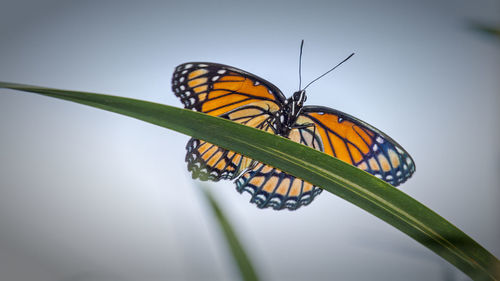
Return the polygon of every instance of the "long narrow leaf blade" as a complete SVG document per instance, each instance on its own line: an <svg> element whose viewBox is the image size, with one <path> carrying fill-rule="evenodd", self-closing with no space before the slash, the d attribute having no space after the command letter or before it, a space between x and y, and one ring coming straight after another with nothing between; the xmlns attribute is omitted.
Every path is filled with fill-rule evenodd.
<svg viewBox="0 0 500 281"><path fill-rule="evenodd" d="M83 104L122 114L183 133L218 145L250 157L290 173L324 189L358 206L385 221L416 240L454 265L475 280L500 280L498 269L499 265L498 259L460 230L428 208L404 193L385 182L367 173L328 155L281 137L223 119L192 111L154 103L126 98L81 92L60 90L26 85L0 82L0 87L36 93Z"/></svg>

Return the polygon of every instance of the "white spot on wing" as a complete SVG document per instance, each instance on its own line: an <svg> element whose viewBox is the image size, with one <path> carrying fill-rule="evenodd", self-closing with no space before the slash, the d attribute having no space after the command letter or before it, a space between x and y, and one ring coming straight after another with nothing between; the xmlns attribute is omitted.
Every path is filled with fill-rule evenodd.
<svg viewBox="0 0 500 281"><path fill-rule="evenodd" d="M255 201L260 201L262 202L266 200L266 197L262 194L258 194L256 197L257 200Z"/></svg>

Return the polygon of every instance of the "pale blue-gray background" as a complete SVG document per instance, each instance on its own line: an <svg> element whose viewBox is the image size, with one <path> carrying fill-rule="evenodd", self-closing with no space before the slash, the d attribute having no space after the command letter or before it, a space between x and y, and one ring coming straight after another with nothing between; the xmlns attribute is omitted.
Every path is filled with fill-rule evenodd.
<svg viewBox="0 0 500 281"><path fill-rule="evenodd" d="M118 95L182 106L170 90L170 76L175 66L186 61L210 61L233 65L272 81L288 95L297 89L297 60L300 39L306 39L303 61L303 81L308 82L353 52L357 53L351 60L308 89L308 103L328 106L350 113L380 128L404 146L417 162L417 174L400 188L458 226L494 254L500 256L499 186L500 180L500 112L500 42L467 28L469 20L498 24L500 9L499 1L225 1L2 1L0 11L0 80ZM0 89L0 280L75 281L108 280L234 280L237 276L215 221L184 166L186 136L113 113L36 95ZM263 280L468 280L465 276L430 251L378 219L325 191L311 205L296 212L261 210L248 202L250 196L237 194L231 182L220 182L210 187L233 222Z"/></svg>

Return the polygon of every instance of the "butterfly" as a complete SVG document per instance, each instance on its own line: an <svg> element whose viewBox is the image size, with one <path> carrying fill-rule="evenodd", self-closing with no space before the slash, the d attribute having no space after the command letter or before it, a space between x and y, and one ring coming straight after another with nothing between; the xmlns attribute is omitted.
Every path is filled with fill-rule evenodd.
<svg viewBox="0 0 500 281"><path fill-rule="evenodd" d="M330 155L357 167L395 186L404 182L415 172L415 164L409 154L395 141L379 130L363 121L337 110L321 106L303 106L307 98L305 88L294 93L290 98L286 98L276 86L260 77L240 69L227 65L205 62L192 62L182 64L176 67L172 79L172 91L179 97L185 108L224 118L242 124L285 137ZM188 141L186 158L187 166L194 179L218 181L222 179L235 180L237 190L241 193L245 191L251 194L250 202L254 203L260 208L270 207L276 210L285 209L294 210L303 205L308 205L320 193L322 189L273 167L199 139L192 138Z"/></svg>

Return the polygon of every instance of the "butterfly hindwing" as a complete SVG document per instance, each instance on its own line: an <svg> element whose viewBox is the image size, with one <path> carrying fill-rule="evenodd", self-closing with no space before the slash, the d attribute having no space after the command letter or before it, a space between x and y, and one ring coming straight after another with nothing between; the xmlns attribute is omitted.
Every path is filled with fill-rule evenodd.
<svg viewBox="0 0 500 281"><path fill-rule="evenodd" d="M280 170L256 161L253 167L244 173L236 182L237 189L240 193L244 191L249 192L252 196L250 202L254 203L260 208L264 208L271 207L276 210L287 208L293 211L303 205L307 205L313 200L315 196L321 193L322 189L302 180Z"/></svg>
<svg viewBox="0 0 500 281"><path fill-rule="evenodd" d="M249 165L252 160L249 158L198 139L192 138L186 145L187 152L186 157L186 161L188 164L188 170L191 172L194 179L217 181L221 179L233 179L237 177L243 169L249 166Z"/></svg>
<svg viewBox="0 0 500 281"><path fill-rule="evenodd" d="M330 108L318 106L305 106L299 119L300 123L313 124L315 133L321 140L324 152L370 173L395 186L404 182L412 175L415 170L415 165L413 160L410 156L398 143L382 132L374 127L356 118L344 113Z"/></svg>
<svg viewBox="0 0 500 281"><path fill-rule="evenodd" d="M241 172L249 166L252 160L242 155L225 149L204 141L192 138L188 143L186 147L187 151L186 160L188 164L188 170L192 172L192 177L204 180L208 180L217 181L221 179L233 179L240 175ZM269 120L271 113L265 109L252 105L245 105L220 116L244 125L267 131L273 131L270 127Z"/></svg>
<svg viewBox="0 0 500 281"><path fill-rule="evenodd" d="M256 204L260 208L272 207L273 209L278 210L286 208L292 210L299 208L300 206L309 204L317 195L321 193L322 189L273 167L272 167L256 161L253 164L236 182L237 189L240 193L244 191L249 192L252 196L250 201ZM323 150L322 144L319 135L315 134L314 127L306 125L290 130L288 138L294 141L308 146L321 151Z"/></svg>

